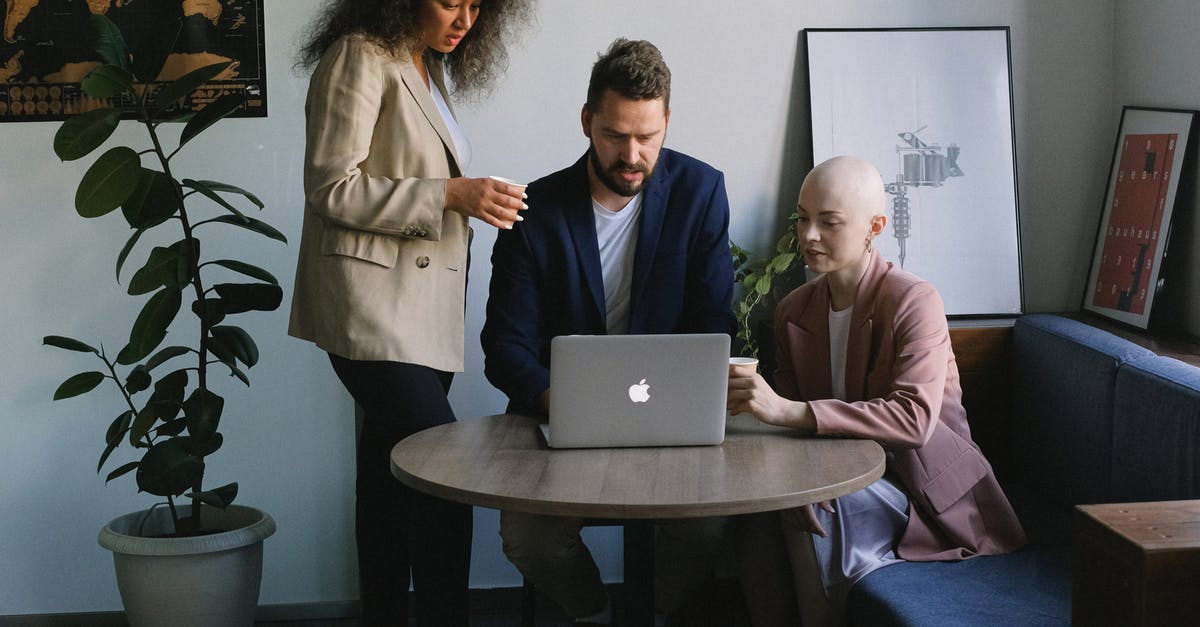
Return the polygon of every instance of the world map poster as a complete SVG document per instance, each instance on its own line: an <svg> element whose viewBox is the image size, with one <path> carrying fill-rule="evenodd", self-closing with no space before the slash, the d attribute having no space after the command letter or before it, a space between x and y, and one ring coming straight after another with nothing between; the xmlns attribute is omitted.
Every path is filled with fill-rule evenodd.
<svg viewBox="0 0 1200 627"><path fill-rule="evenodd" d="M197 68L225 61L233 61L227 69L187 97L177 108L180 114L195 110L225 94L243 91L249 96L245 106L233 115L240 117L266 117L267 111L263 9L263 0L0 0L4 10L0 46L0 122L55 121L106 105L124 109L127 117L134 117L132 101L104 102L86 97L79 82L101 63L90 40L87 22L91 14L105 15L119 27L131 51L137 49L139 41L173 19L182 19L182 29L177 43L156 81L160 84L172 81Z"/></svg>

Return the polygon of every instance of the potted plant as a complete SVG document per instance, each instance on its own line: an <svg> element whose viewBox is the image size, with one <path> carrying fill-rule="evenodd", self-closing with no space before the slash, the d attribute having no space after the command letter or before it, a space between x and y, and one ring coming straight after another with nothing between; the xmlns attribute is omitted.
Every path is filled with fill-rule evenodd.
<svg viewBox="0 0 1200 627"><path fill-rule="evenodd" d="M730 247L734 258L735 280L742 284L743 296L735 303L734 313L737 324L737 339L741 344L741 355L759 357L761 373L772 372L774 366L770 327L770 317L778 300L803 282L803 257L799 253L796 226L798 213L793 211L788 218L785 230L776 243L773 256L764 260L753 260L749 251L731 242Z"/></svg>
<svg viewBox="0 0 1200 627"><path fill-rule="evenodd" d="M86 95L99 100L123 99L133 104L137 121L146 131L146 147L117 146L107 149L84 174L75 195L75 210L84 218L97 218L119 210L133 232L116 257L118 283L127 262L139 255L138 242L153 232L155 241L169 241L181 233L173 243L152 246L142 265L128 277L127 292L134 297L152 293L132 323L127 341L115 356L84 341L61 336L45 336L44 345L95 355L103 368L71 376L56 389L55 400L79 396L109 382L120 391L122 406L108 428L97 471L127 442L137 458L107 473L106 482L133 473L138 490L166 500L149 509L115 519L100 533L100 543L114 552L118 584L132 624L252 625L261 575L262 541L276 528L270 516L253 508L231 505L237 494L237 482L211 489L204 485L207 458L221 448L224 400L212 385L218 370L249 386L246 370L258 361L257 345L245 330L229 323L233 315L250 311L273 311L279 307L283 292L271 272L239 260L204 258L201 234L236 227L286 244L281 232L239 210L232 201L264 207L254 194L226 183L178 177L171 161L192 139L239 108L246 98L244 92L220 96L199 110L179 115L178 102L226 68L229 62L202 67L163 85L154 84L182 29L178 19L145 36L131 54L114 22L94 14L87 25L102 63L81 82ZM106 106L65 120L54 137L54 151L63 160L78 160L104 145L122 120L122 111ZM188 581L186 572L196 561L209 563L197 580ZM169 330L192 341L164 346ZM233 566L247 571L247 581L234 583ZM178 125L164 122L183 122L175 147L167 145Z"/></svg>

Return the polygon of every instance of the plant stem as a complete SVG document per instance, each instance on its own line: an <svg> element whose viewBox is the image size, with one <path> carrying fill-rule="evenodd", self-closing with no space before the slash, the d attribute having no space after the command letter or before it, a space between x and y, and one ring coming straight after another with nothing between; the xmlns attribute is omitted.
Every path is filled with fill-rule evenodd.
<svg viewBox="0 0 1200 627"><path fill-rule="evenodd" d="M143 98L141 105L142 121L146 128L154 147L154 151L165 174L170 182L176 198L180 222L186 243L185 248L191 275L191 284L195 292L196 303L202 303L197 314L200 320L200 331L197 374L199 391L207 391L207 342L210 324L206 309L203 305L205 291L199 268L199 251L186 210L183 190L171 173L169 159L163 149L150 113ZM192 487L192 509L190 515L190 524L193 530L200 528L202 482L203 478L202 472Z"/></svg>

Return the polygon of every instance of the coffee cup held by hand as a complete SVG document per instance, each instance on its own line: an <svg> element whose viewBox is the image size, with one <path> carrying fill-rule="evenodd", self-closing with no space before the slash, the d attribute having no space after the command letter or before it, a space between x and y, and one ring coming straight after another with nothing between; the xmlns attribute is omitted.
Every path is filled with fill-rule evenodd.
<svg viewBox="0 0 1200 627"><path fill-rule="evenodd" d="M753 357L730 357L729 364L732 376L736 370L738 374L745 375L752 375L757 371L758 363L758 359ZM753 414L744 413L733 414L731 411L730 417L743 417L750 418Z"/></svg>
<svg viewBox="0 0 1200 627"><path fill-rule="evenodd" d="M753 357L729 357L729 364L731 368L736 369L740 372L746 374L752 374L757 371L758 363L758 359Z"/></svg>
<svg viewBox="0 0 1200 627"><path fill-rule="evenodd" d="M505 177L497 176L489 176L490 179L511 185L519 187L523 189L528 186L527 184L518 182L514 180Z"/></svg>

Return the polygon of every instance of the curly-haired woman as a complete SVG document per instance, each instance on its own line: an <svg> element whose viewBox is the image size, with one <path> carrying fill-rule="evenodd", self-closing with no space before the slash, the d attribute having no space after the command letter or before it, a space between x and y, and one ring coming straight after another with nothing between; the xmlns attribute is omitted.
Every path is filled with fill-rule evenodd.
<svg viewBox="0 0 1200 627"><path fill-rule="evenodd" d="M464 177L472 150L451 108L446 78L452 82L455 96L483 94L505 68L511 32L532 19L532 0L334 0L320 14L300 50L300 64L314 67L306 102L305 209L289 332L326 350L338 377L365 414L357 452L356 531L364 624L407 625L410 572L416 595L416 614L419 625L466 625L471 533L471 508L430 497L400 485L390 474L388 455L398 440L424 428L456 420L446 397L453 373L463 369L464 317L470 217L502 229L521 219L523 188L492 179Z"/></svg>

